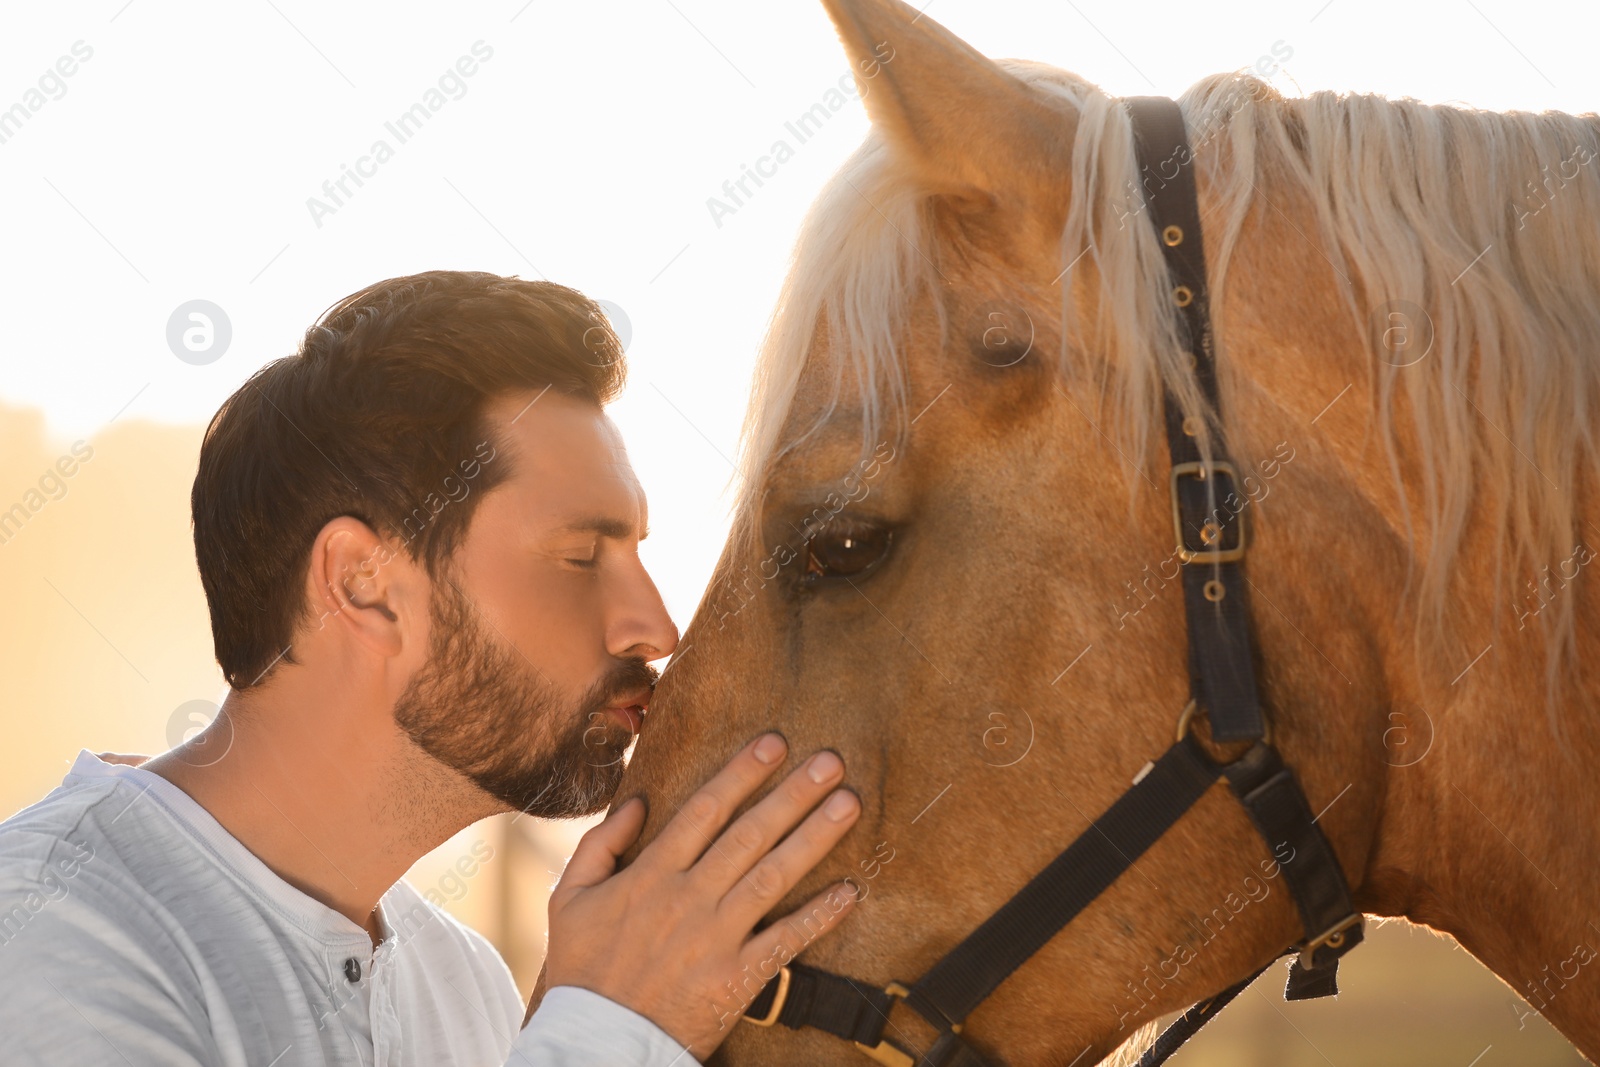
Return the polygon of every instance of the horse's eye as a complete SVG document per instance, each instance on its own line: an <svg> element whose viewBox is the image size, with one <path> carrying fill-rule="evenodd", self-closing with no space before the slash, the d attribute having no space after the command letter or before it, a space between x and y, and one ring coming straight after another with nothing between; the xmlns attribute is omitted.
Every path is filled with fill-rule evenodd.
<svg viewBox="0 0 1600 1067"><path fill-rule="evenodd" d="M892 531L884 527L856 523L851 525L826 528L806 542L804 578L809 582L827 578L852 578L864 574L887 556L892 540Z"/></svg>

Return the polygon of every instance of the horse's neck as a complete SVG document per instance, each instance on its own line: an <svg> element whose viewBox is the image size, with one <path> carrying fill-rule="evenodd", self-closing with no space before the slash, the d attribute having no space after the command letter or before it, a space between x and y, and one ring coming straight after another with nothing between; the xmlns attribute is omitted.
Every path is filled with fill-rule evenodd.
<svg viewBox="0 0 1600 1067"><path fill-rule="evenodd" d="M1600 755L1600 732L1592 713L1597 704L1597 670L1581 668L1582 678L1559 708L1560 736L1543 706L1543 671L1537 657L1517 656L1508 646L1496 663L1493 648L1473 667L1475 695L1447 708L1434 721L1433 752L1412 767L1392 768L1378 863L1370 872L1375 908L1447 931L1501 977L1590 1057L1600 1056L1600 883L1594 866L1600 851L1595 815L1600 808L1600 778L1593 772ZM1600 596L1591 595L1579 620L1600 610Z"/></svg>
<svg viewBox="0 0 1600 1067"><path fill-rule="evenodd" d="M1595 865L1600 852L1600 660L1585 645L1600 628L1600 575L1584 566L1561 588L1536 590L1527 613L1489 597L1454 607L1465 671L1427 696L1411 691L1430 718L1431 749L1411 765L1386 768L1385 802L1359 893L1361 907L1378 914L1401 915L1452 934L1592 1058L1600 1060L1600 884ZM1318 426L1348 484L1352 515L1365 507L1383 516L1398 546L1412 545L1410 521L1395 495L1395 474L1378 449L1362 446L1372 432L1357 401L1334 407L1351 384L1369 379L1368 351L1349 331L1343 308L1325 295L1341 289L1341 278L1331 261L1306 242L1318 226L1308 203L1290 182L1279 188L1268 181L1275 209L1250 212L1229 271L1238 279L1228 320L1231 358L1246 364L1239 378L1246 383L1291 383L1273 400L1274 386L1241 387L1233 399L1245 427L1266 426L1276 417L1283 435L1302 434L1306 419ZM1542 630L1542 612L1565 608L1554 597L1569 598L1579 646L1566 656L1572 675L1552 715L1547 709L1544 651L1529 634ZM1495 589L1496 527L1486 510L1466 524L1470 537L1452 563L1462 596ZM1392 616L1370 620L1375 632L1387 632L1392 679L1411 678L1410 637ZM1300 322L1305 337L1327 339L1316 360L1281 345L1277 333L1285 322ZM1600 518L1593 507L1577 515L1581 544L1593 545ZM1600 476L1590 470L1573 493L1577 502L1600 500ZM1215 207L1209 183L1201 182L1202 207Z"/></svg>

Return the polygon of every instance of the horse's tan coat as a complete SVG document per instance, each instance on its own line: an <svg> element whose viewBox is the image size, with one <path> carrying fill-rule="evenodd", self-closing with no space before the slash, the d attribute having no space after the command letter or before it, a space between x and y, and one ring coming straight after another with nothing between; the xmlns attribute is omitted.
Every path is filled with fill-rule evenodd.
<svg viewBox="0 0 1600 1067"><path fill-rule="evenodd" d="M868 894L842 931L806 949L807 962L872 981L913 980L1084 829L1166 745L1187 695L1182 597L1169 579L1171 524L1155 401L1162 376L1193 398L1147 309L1103 283L1146 279L1153 233L1103 234L1099 253L1076 260L1058 238L1101 162L1072 154L1087 142L1112 155L1126 147L1101 100L1026 63L994 64L895 0L828 0L847 52L860 64L894 52L861 80L875 135L814 210L769 344L804 359L764 357L734 537L660 687L620 796L648 795L651 833L742 743L764 728L783 731L795 756L835 747L865 805L861 823L788 902L850 875ZM1311 193L1342 159L1330 146L1257 143L1247 190L1216 161L1240 158L1253 118L1201 143L1197 175L1213 268L1225 413L1233 458L1259 478L1249 570L1264 692L1278 736L1368 913L1404 917L1453 935L1594 1059L1600 1048L1600 896L1595 875L1599 579L1584 569L1530 601L1525 581L1597 544L1594 452L1570 401L1595 403L1600 317L1550 287L1600 282L1596 165L1520 226L1551 225L1447 285L1458 232L1374 233L1360 248L1325 241L1359 229L1360 198L1345 194L1331 223ZM1145 1021L1222 989L1300 936L1293 905L1243 811L1221 785L970 1018L966 1033L1003 1063L1068 1064L1110 1053ZM799 590L793 564L771 579L773 552L873 449L888 456L839 518L895 526L892 557L860 582ZM1430 280L1418 299L1440 309L1440 350L1405 372L1379 366L1364 328L1388 271ZM1499 117L1437 111L1470 169L1474 143L1527 151L1530 180L1540 176L1540 148L1595 128L1592 121L1546 116L1472 140L1471 130ZM832 1036L741 1027L724 1046L728 1063L865 1063ZM992 303L1026 310L1035 342L1027 357L1003 369L981 359ZM1505 198L1493 166L1455 176L1419 133L1415 184L1423 203L1447 186ZM1300 114L1271 129L1318 128L1312 112L1337 103L1284 101L1271 94L1249 105ZM926 1042L930 1031L900 1009L888 1033L906 1045ZM1565 676L1547 708L1549 643L1566 646ZM1220 78L1184 98L1192 120L1218 100ZM1371 151L1344 161L1368 184L1385 182ZM892 261L891 281L862 281L858 260ZM1466 203L1461 230L1510 222ZM1374 259L1375 250L1410 247L1410 266ZM1151 241L1134 265L1113 241ZM1545 336L1533 351L1505 343Z"/></svg>

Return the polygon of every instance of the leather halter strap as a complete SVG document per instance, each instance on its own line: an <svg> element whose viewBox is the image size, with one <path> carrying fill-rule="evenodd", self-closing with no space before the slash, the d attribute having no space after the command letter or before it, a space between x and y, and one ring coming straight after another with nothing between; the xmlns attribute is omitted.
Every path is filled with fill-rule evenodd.
<svg viewBox="0 0 1600 1067"><path fill-rule="evenodd" d="M1361 941L1363 926L1340 866L1293 773L1270 744L1257 690L1243 564L1246 545L1239 477L1228 460L1220 426L1210 424L1210 459L1201 456L1195 424L1169 391L1165 398L1177 556L1182 562L1192 700L1183 723L1198 709L1208 716L1217 741L1251 741L1249 750L1229 764L1216 764L1184 727L1167 752L1138 772L1131 787L1058 856L912 986L891 983L882 989L800 963L790 963L746 1008L745 1021L766 1026L815 1027L852 1041L875 1061L895 1067L983 1067L988 1062L961 1033L964 1021L1002 982L1105 891L1220 779L1225 779L1271 851L1297 906L1304 932L1284 995L1291 1000L1334 994L1338 959ZM1171 295L1195 375L1212 413L1218 409L1199 214L1189 146L1180 110L1170 98L1125 98L1132 119L1143 195L1171 274ZM1195 1006L1168 1029L1140 1061L1140 1067L1156 1067L1270 964L1270 960L1244 980ZM934 1045L914 1055L883 1036L898 999L940 1031Z"/></svg>
<svg viewBox="0 0 1600 1067"><path fill-rule="evenodd" d="M1265 725L1258 697L1243 568L1245 537L1243 484L1230 461L1221 427L1205 413L1186 413L1168 389L1163 400L1171 469L1170 477L1187 620L1191 697L1208 712L1212 736L1222 742L1263 738ZM1181 113L1174 101L1164 97L1132 97L1123 101L1131 113L1143 202L1158 235L1171 278L1171 301L1197 384L1212 414L1220 410L1201 226L1192 157ZM1208 419L1212 454L1208 462L1200 451L1198 429L1201 418Z"/></svg>

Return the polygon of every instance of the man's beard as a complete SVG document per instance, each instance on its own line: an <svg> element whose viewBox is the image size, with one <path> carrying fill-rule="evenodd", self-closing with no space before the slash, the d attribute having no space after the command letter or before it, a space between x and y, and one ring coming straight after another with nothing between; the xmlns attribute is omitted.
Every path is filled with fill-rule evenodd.
<svg viewBox="0 0 1600 1067"><path fill-rule="evenodd" d="M626 660L587 691L575 705L568 703L530 661L481 629L474 606L442 572L431 596L429 660L414 674L395 704L395 721L421 749L511 808L540 818L571 818L597 813L608 804L623 777L625 752L633 739L632 732L601 710L642 688L653 686L658 673L641 659Z"/></svg>

